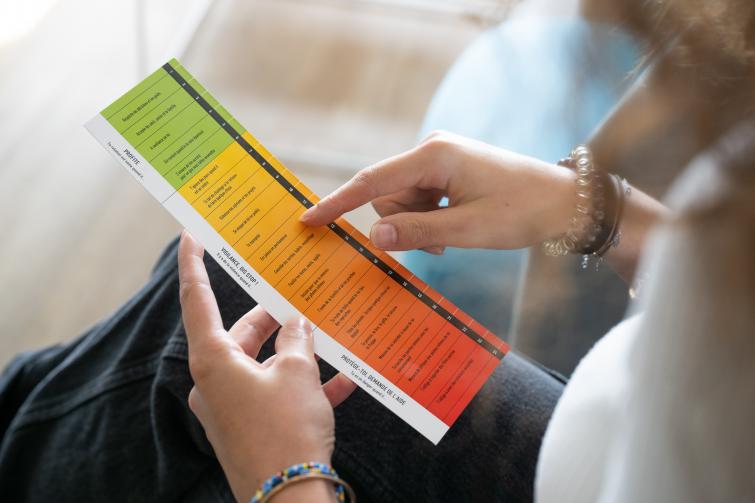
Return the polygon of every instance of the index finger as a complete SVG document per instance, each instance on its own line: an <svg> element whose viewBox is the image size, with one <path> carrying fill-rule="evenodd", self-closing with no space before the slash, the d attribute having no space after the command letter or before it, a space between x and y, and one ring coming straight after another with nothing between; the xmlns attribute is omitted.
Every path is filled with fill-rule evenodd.
<svg viewBox="0 0 755 503"><path fill-rule="evenodd" d="M185 230L181 237L178 254L180 294L180 300L184 325L190 349L196 350L196 346L205 345L210 339L223 331L222 321L215 297L212 291L206 269L203 262L204 248Z"/></svg>
<svg viewBox="0 0 755 503"><path fill-rule="evenodd" d="M423 175L421 164L417 162L415 149L390 158L364 169L353 176L350 180L303 213L299 220L306 225L313 226L324 225L335 220L343 214L361 206L381 196L391 194L407 188L417 186L422 179Z"/></svg>

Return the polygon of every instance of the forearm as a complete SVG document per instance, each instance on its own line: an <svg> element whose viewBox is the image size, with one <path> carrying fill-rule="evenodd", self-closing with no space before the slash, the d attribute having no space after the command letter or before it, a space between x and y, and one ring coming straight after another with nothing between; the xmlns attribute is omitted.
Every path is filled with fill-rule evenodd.
<svg viewBox="0 0 755 503"><path fill-rule="evenodd" d="M632 188L631 193L625 196L624 208L619 226L620 235L617 245L609 248L604 257L609 266L628 283L632 282L641 254L648 236L656 224L664 218L667 210L660 202L636 188Z"/></svg>
<svg viewBox="0 0 755 503"><path fill-rule="evenodd" d="M667 209L655 199L637 188L636 183L655 194L663 193L666 185L676 172L680 171L706 142L706 136L696 129L700 122L693 114L700 106L692 106L698 95L688 86L680 86L678 72L669 72L669 65L662 59L641 78L601 125L588 143L597 166L603 171L627 177L632 186L632 193L626 198L623 218L619 228L621 233L618 246L610 248L604 257L606 261L626 282L631 282L647 237L655 224L665 216ZM673 149L668 148L668 137L680 137L686 139ZM686 111L681 117L678 110Z"/></svg>
<svg viewBox="0 0 755 503"><path fill-rule="evenodd" d="M657 223L664 218L667 210L662 204L651 196L632 186L629 192L623 195L623 205L618 226L619 237L615 246L609 246L603 257L609 266L628 283L631 283L647 237ZM559 177L554 176L553 191L553 207L543 219L547 220L545 227L549 229L548 236L563 236L572 225L572 220L578 200L575 187L576 175L570 168L561 167L559 171L554 171ZM609 214L608 219L614 218ZM616 207L613 211L619 211Z"/></svg>

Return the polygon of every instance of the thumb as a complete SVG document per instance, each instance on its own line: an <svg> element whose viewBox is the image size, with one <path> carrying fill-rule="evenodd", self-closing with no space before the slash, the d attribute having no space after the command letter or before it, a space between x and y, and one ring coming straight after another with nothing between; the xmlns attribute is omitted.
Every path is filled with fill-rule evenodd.
<svg viewBox="0 0 755 503"><path fill-rule="evenodd" d="M461 214L454 208L444 208L426 212L410 212L394 214L381 219L373 225L370 234L370 239L376 247L385 250L391 250L395 251L425 248L438 249L434 247L453 246L464 226Z"/></svg>
<svg viewBox="0 0 755 503"><path fill-rule="evenodd" d="M282 325L275 341L276 354L280 355L287 354L298 354L308 356L314 360L314 353L312 333L312 328L307 319L302 317L289 320Z"/></svg>

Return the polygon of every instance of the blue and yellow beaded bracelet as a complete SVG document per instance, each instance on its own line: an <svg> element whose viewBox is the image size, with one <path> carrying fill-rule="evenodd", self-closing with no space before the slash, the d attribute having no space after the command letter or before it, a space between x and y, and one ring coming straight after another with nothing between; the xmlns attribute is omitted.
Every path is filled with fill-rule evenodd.
<svg viewBox="0 0 755 503"><path fill-rule="evenodd" d="M273 495L283 490L286 486L314 478L328 480L334 483L336 496L338 502L346 502L355 503L356 499L355 495L351 487L342 479L338 475L334 469L329 465L317 462L310 462L293 465L280 472L276 473L264 482L251 499L250 503L264 503L270 499Z"/></svg>

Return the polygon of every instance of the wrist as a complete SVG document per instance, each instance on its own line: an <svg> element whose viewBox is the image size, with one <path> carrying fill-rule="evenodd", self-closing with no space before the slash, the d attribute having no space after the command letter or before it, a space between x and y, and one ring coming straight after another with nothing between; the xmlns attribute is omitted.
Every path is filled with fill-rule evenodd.
<svg viewBox="0 0 755 503"><path fill-rule="evenodd" d="M330 464L315 462L306 462L292 465L271 475L249 497L247 494L234 492L237 499L242 502L261 503L268 503L273 500L279 503L305 501L321 502L346 501L352 502L356 501L356 496L349 484L340 477Z"/></svg>
<svg viewBox="0 0 755 503"><path fill-rule="evenodd" d="M620 239L620 228L626 197L631 193L631 189L625 180L617 176L603 172L594 164L591 150L585 145L579 145L572 150L569 157L562 160L557 164L569 167L576 175L576 210L570 222L569 230L559 238L545 241L542 246L546 254L553 256L562 256L570 253L583 255L583 267L586 267L590 256L602 258L609 249L616 246Z"/></svg>
<svg viewBox="0 0 755 503"><path fill-rule="evenodd" d="M336 501L335 489L333 482L319 479L308 479L291 485L269 498L267 503L296 503L304 501L316 503L325 502L330 503Z"/></svg>
<svg viewBox="0 0 755 503"><path fill-rule="evenodd" d="M234 480L238 482L240 490L238 494L249 497L267 480L275 474L292 466L302 463L315 462L331 466L331 453L327 447L321 448L315 441L310 442L300 438L295 442L289 442L252 446L247 446L238 452L234 458L239 462L226 471L229 481ZM248 452L254 452L255 456L248 456Z"/></svg>
<svg viewBox="0 0 755 503"><path fill-rule="evenodd" d="M544 218L543 227L541 233L541 241L552 239L562 236L568 232L577 202L576 191L576 176L575 172L567 167L557 165L553 165L553 172L552 183L549 189L549 196L548 215Z"/></svg>

